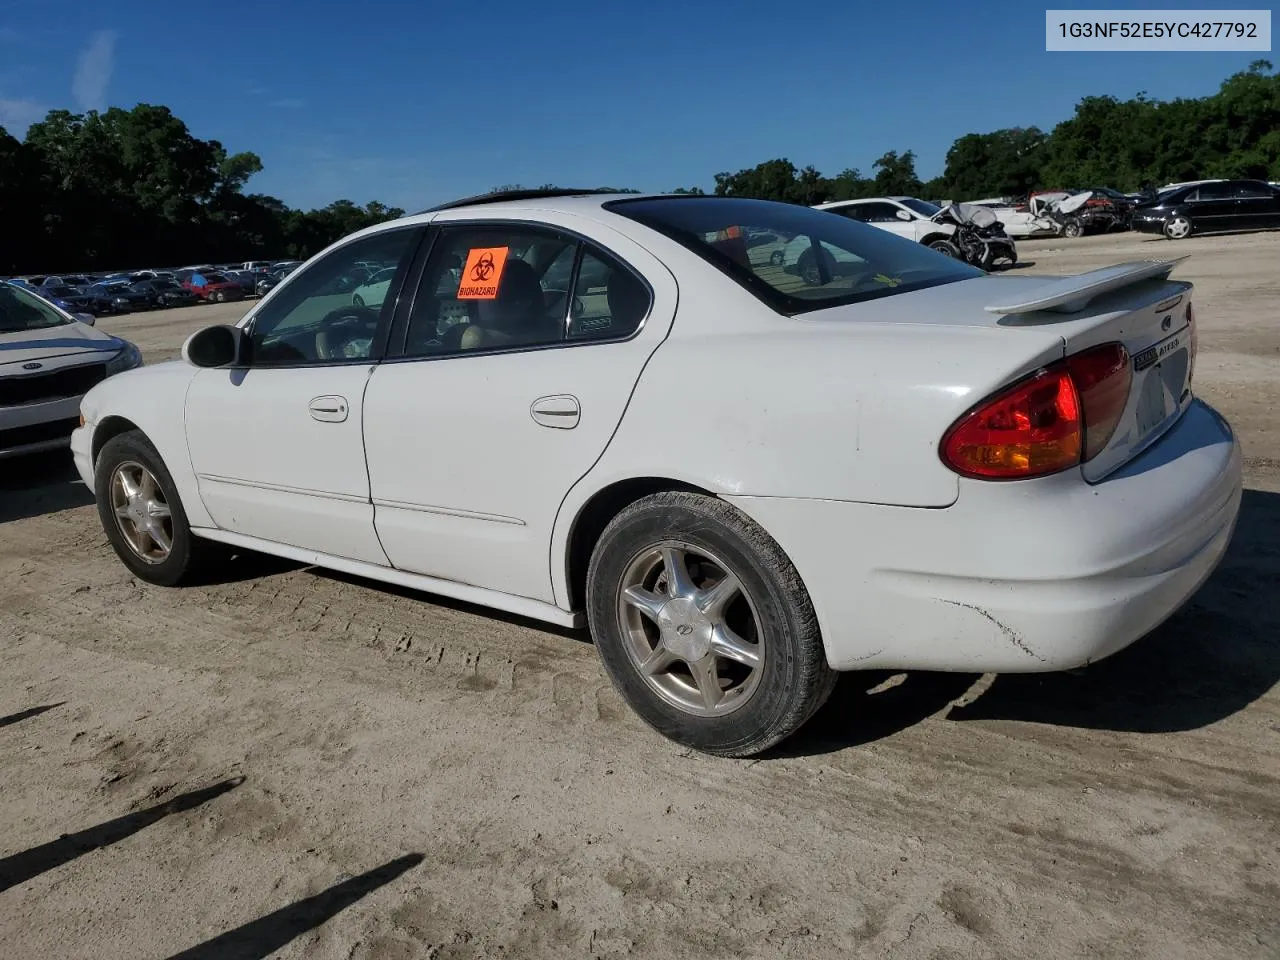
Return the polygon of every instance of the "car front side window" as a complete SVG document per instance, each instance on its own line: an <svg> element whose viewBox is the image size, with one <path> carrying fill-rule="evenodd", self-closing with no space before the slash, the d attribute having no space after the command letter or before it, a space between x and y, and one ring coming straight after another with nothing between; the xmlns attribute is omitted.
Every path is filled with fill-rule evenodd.
<svg viewBox="0 0 1280 960"><path fill-rule="evenodd" d="M358 361L371 358L379 327L386 323L394 306L390 294L397 286L396 276L405 269L420 231L412 227L382 232L348 243L301 271L270 300L254 318L249 329L248 363L253 366L291 366ZM356 262L372 262L379 268L373 272Z"/></svg>

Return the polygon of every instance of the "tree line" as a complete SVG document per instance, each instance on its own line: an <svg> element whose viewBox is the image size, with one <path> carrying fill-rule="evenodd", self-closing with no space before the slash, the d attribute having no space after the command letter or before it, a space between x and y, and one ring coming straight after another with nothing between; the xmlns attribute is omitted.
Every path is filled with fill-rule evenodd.
<svg viewBox="0 0 1280 960"><path fill-rule="evenodd" d="M274 197L244 192L247 181L264 167L254 152L229 153L219 141L194 138L185 123L164 106L140 104L129 110L115 108L78 114L56 109L30 127L21 143L0 126L0 276L41 270L70 272L263 258L305 258L351 231L403 215L404 211L374 201L364 206L340 199L319 210L295 210Z"/></svg>
<svg viewBox="0 0 1280 960"><path fill-rule="evenodd" d="M1280 180L1280 76L1268 61L1258 60L1226 79L1212 96L1161 101L1140 93L1127 101L1110 96L1088 96L1078 102L1074 114L1047 133L1034 126L968 134L955 140L947 153L943 174L925 182L916 174L914 152L889 150L874 162L871 177L851 168L829 178L810 165L799 169L788 159L773 159L736 172L715 174L716 195L755 197L810 205L824 202L884 195L910 195L930 199L972 200L996 196L1021 197L1036 189L1110 187L1124 191L1200 178L1248 178ZM678 191L701 194L699 187Z"/></svg>
<svg viewBox="0 0 1280 960"><path fill-rule="evenodd" d="M0 275L43 270L73 270L271 257L305 258L355 229L403 215L404 211L375 202L362 206L340 199L321 209L294 210L275 197L244 192L249 179L263 168L260 158L251 152L229 153L219 141L197 139L167 107L140 103L132 109L78 114L56 109L30 128L22 142L0 128ZM923 182L916 173L914 151L889 150L876 160L868 177L852 167L830 177L782 158L714 176L713 193L809 204L887 194L962 200L993 196L1019 196L1040 188L1111 186L1123 190L1204 177L1280 179L1280 76L1268 61L1259 60L1225 80L1212 96L1161 101L1140 93L1126 101L1108 95L1083 97L1071 116L1046 133L1035 126L967 134L953 141L941 176ZM684 187L674 193L704 193L700 187Z"/></svg>

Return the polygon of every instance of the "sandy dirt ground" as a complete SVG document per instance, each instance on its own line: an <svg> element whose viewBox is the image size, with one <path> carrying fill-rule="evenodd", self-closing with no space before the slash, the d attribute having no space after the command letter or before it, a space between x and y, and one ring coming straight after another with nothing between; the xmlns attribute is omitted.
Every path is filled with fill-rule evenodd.
<svg viewBox="0 0 1280 960"><path fill-rule="evenodd" d="M1247 487L1239 529L1223 567L1183 611L1140 644L1085 671L1049 676L846 675L827 708L781 752L755 761L717 760L683 751L644 728L612 691L585 637L269 559L238 560L217 585L172 591L135 583L110 552L86 493L62 455L0 468L0 953L5 958L293 958L834 957L1239 960L1280 956L1280 232L1166 243L1132 235L1021 243L1026 272L1067 273L1125 259L1192 253L1178 275L1195 281L1202 340L1195 385L1236 424L1247 450ZM102 320L102 326L137 340L150 362L173 356L190 330L244 312L243 303Z"/></svg>

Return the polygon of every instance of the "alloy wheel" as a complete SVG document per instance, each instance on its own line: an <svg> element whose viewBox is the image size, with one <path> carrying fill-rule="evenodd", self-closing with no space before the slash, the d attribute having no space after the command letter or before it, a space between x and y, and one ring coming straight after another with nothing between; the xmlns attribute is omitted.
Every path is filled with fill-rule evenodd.
<svg viewBox="0 0 1280 960"><path fill-rule="evenodd" d="M646 549L633 559L623 574L616 606L625 647L634 667L652 690L668 703L689 714L705 717L726 715L746 703L757 688L766 656L759 616L743 583L723 561L704 550L679 540L670 540Z"/></svg>
<svg viewBox="0 0 1280 960"><path fill-rule="evenodd" d="M136 461L123 461L111 473L109 492L112 512L119 530L130 549L139 559L152 564L163 563L169 555L173 542L173 526L171 510L155 477L146 467Z"/></svg>

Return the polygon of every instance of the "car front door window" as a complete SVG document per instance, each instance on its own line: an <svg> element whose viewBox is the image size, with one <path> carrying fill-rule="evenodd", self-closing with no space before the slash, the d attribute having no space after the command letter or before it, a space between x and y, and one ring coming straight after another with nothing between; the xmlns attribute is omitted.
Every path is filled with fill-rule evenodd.
<svg viewBox="0 0 1280 960"><path fill-rule="evenodd" d="M313 365L368 360L373 354L378 331L388 320L393 305L389 295L397 286L397 275L405 269L419 231L410 227L382 232L344 245L297 274L255 315L249 330L248 364L256 367ZM357 263L374 264L375 270Z"/></svg>

